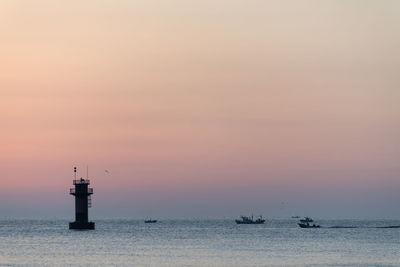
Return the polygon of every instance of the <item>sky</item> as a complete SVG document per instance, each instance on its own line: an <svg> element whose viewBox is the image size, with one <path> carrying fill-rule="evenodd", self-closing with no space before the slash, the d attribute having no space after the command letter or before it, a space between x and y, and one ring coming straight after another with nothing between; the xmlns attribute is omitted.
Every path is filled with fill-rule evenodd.
<svg viewBox="0 0 400 267"><path fill-rule="evenodd" d="M0 7L0 218L73 218L74 199L68 193L73 181L73 167L78 166L78 176L86 177L86 165L94 191L91 218L232 218L244 214L262 214L268 218L304 215L323 218L400 218L400 141L400 78L400 1L340 0L263 1L259 0L206 0L198 1L176 0L113 0L105 1L2 0Z"/></svg>

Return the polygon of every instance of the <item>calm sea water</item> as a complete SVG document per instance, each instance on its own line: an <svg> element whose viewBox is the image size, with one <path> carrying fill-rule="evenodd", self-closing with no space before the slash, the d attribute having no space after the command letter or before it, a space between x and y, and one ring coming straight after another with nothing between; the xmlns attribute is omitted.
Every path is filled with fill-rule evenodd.
<svg viewBox="0 0 400 267"><path fill-rule="evenodd" d="M400 266L400 229L379 229L374 226L400 225L400 221L324 220L317 221L323 226L357 226L358 228L334 229L336 228L302 229L296 226L296 219L289 220L269 220L263 225L236 225L233 220L162 220L155 224L146 224L142 221L134 220L96 220L96 231L78 231L68 230L68 221L60 220L0 220L0 266L19 266L46 265L50 266L71 265L94 266Z"/></svg>

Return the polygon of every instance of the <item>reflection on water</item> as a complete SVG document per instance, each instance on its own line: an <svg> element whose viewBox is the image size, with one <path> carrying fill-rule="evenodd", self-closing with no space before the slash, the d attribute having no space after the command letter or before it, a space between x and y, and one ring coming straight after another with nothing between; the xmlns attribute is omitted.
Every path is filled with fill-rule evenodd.
<svg viewBox="0 0 400 267"><path fill-rule="evenodd" d="M0 220L0 265L71 265L168 266L299 266L303 265L322 266L355 266L400 266L400 229L372 228L390 225L400 225L400 221L318 220L318 223L325 227L318 229L301 229L297 227L296 218L286 220L268 220L262 225L238 225L232 220L162 220L154 224L146 224L142 221L134 220L96 220L96 231L76 231L68 230L68 221L58 220L54 221L44 220ZM328 228L333 226L340 228Z"/></svg>

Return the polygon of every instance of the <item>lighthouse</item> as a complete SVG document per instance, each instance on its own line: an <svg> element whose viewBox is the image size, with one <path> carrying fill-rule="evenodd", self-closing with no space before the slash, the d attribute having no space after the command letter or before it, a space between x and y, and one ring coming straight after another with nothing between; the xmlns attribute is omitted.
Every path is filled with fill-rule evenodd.
<svg viewBox="0 0 400 267"><path fill-rule="evenodd" d="M75 222L69 222L69 229L80 229L95 230L95 222L88 222L88 210L91 206L91 196L93 193L93 188L89 188L90 181L87 176L87 179L79 178L81 179L76 179L76 173L77 169L74 166L74 178L73 182L74 188L70 188L70 194L75 196Z"/></svg>

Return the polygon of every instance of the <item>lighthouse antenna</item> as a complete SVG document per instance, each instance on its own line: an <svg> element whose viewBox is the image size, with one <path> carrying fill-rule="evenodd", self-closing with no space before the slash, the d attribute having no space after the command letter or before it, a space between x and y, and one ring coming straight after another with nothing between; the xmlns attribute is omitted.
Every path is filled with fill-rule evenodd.
<svg viewBox="0 0 400 267"><path fill-rule="evenodd" d="M74 180L76 180L76 177L77 167L74 167Z"/></svg>
<svg viewBox="0 0 400 267"><path fill-rule="evenodd" d="M88 170L88 165L86 166L87 172L87 179L89 179Z"/></svg>

